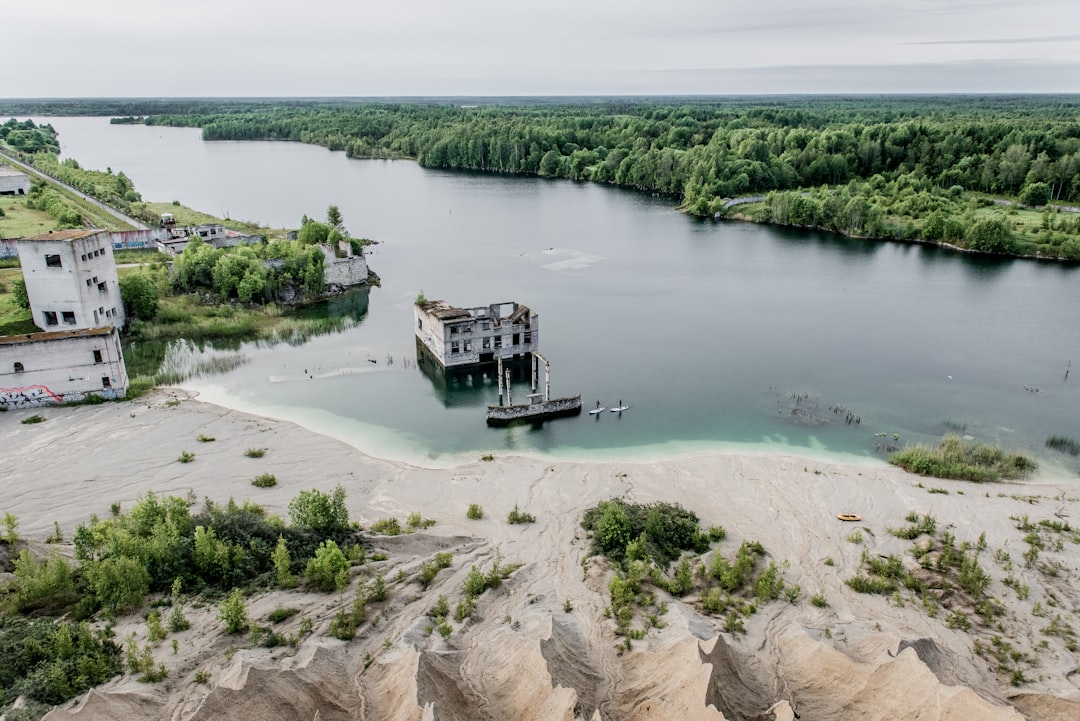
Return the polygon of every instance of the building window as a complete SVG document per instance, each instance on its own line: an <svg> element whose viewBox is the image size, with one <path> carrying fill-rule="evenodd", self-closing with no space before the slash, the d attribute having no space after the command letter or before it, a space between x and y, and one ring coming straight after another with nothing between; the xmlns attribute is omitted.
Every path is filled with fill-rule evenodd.
<svg viewBox="0 0 1080 721"><path fill-rule="evenodd" d="M453 342L451 345L451 354L456 354L460 352L459 342Z"/></svg>
<svg viewBox="0 0 1080 721"><path fill-rule="evenodd" d="M491 339L488 337L484 337L482 343L482 348L485 350L489 350L491 346Z"/></svg>
<svg viewBox="0 0 1080 721"><path fill-rule="evenodd" d="M497 349L501 349L502 347L502 336L496 336L494 339L494 348Z"/></svg>
<svg viewBox="0 0 1080 721"><path fill-rule="evenodd" d="M512 344L516 346L517 345L519 345L520 341L520 334L518 333L514 333L512 337Z"/></svg>
<svg viewBox="0 0 1080 721"><path fill-rule="evenodd" d="M91 286L93 281L91 279L87 279L86 282L87 287L89 287Z"/></svg>
<svg viewBox="0 0 1080 721"><path fill-rule="evenodd" d="M61 258L59 254L45 254L45 262L47 267L55 267L57 268L62 267Z"/></svg>
<svg viewBox="0 0 1080 721"><path fill-rule="evenodd" d="M112 315L114 318L117 314L117 310L116 307L114 307L111 309Z"/></svg>
<svg viewBox="0 0 1080 721"><path fill-rule="evenodd" d="M470 353L471 351L471 341L466 340L463 344L463 348L465 353Z"/></svg>
<svg viewBox="0 0 1080 721"><path fill-rule="evenodd" d="M84 261L88 260L87 259L87 254L82 254L81 256L81 260Z"/></svg>
<svg viewBox="0 0 1080 721"><path fill-rule="evenodd" d="M528 331L524 333L524 343L529 345L532 341L532 336L531 332Z"/></svg>
<svg viewBox="0 0 1080 721"><path fill-rule="evenodd" d="M65 324L75 325L76 323L75 313L70 311L62 311L62 319Z"/></svg>
<svg viewBox="0 0 1080 721"><path fill-rule="evenodd" d="M46 326L54 326L58 325L58 321L57 314L54 312L48 311L43 312L44 320Z"/></svg>
<svg viewBox="0 0 1080 721"><path fill-rule="evenodd" d="M103 388L110 388L111 386L111 379L108 377L102 377L102 384Z"/></svg>
<svg viewBox="0 0 1080 721"><path fill-rule="evenodd" d="M14 362L14 372L19 373L24 371L24 367L23 363L19 362Z"/></svg>
<svg viewBox="0 0 1080 721"><path fill-rule="evenodd" d="M98 364L103 362L103 359L101 350L93 350L93 358L95 363Z"/></svg>
<svg viewBox="0 0 1080 721"><path fill-rule="evenodd" d="M418 329L423 329L422 320L421 318L418 318L417 321L418 326L417 324Z"/></svg>

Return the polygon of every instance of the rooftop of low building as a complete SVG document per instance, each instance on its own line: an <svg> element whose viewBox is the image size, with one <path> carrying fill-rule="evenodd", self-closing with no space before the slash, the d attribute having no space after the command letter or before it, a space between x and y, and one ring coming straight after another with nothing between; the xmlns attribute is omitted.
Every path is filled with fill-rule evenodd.
<svg viewBox="0 0 1080 721"><path fill-rule="evenodd" d="M0 336L0 344L11 344L52 340L64 338L102 336L110 335L115 329L111 327L100 327L96 328L39 332L35 333Z"/></svg>
<svg viewBox="0 0 1080 721"><path fill-rule="evenodd" d="M49 240L64 241L76 240L92 236L106 231L99 229L64 229L60 230L52 230L42 234L22 239L28 241L45 241Z"/></svg>

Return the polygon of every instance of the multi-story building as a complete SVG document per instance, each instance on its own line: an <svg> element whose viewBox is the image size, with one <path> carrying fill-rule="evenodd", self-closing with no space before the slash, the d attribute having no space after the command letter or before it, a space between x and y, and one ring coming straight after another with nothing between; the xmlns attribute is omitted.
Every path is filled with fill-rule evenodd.
<svg viewBox="0 0 1080 721"><path fill-rule="evenodd" d="M111 398L126 396L128 381L119 338L125 316L108 232L80 230L61 230L18 241L19 256L34 323L45 332L0 337L0 408L21 408L83 400L90 395Z"/></svg>
<svg viewBox="0 0 1080 721"><path fill-rule="evenodd" d="M441 300L418 302L414 307L415 333L418 341L445 369L469 367L493 363L497 360L524 359L539 348L538 315L525 305L514 302L507 302L469 308L456 308Z"/></svg>
<svg viewBox="0 0 1080 721"><path fill-rule="evenodd" d="M98 230L57 230L18 241L18 253L35 324L45 331L87 329L108 326L122 328L126 322L112 249L107 232Z"/></svg>

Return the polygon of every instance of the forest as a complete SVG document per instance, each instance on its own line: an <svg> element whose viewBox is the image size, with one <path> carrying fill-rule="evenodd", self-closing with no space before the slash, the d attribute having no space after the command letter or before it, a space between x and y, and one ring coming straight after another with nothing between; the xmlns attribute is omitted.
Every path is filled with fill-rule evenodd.
<svg viewBox="0 0 1080 721"><path fill-rule="evenodd" d="M532 175L611 184L667 196L688 213L709 219L734 215L756 221L828 230L859 237L930 241L982 252L1080 260L1080 221L1071 205L1080 203L1080 98L1073 96L764 96L760 97L437 99L388 102L353 100L111 101L94 108L92 101L79 101L67 110L121 116L114 121L200 127L205 140L288 140L320 145L356 157L414 158L424 167ZM43 101L35 111L61 113L64 101Z"/></svg>

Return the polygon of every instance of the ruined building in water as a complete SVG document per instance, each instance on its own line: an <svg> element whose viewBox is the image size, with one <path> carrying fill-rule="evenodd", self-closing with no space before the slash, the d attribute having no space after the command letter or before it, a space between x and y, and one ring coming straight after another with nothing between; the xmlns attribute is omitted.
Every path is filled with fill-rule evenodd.
<svg viewBox="0 0 1080 721"><path fill-rule="evenodd" d="M45 332L0 337L0 407L19 408L83 400L89 395L112 398L125 396L129 383L118 337L126 319L108 232L89 230L61 230L17 241L19 255L34 323Z"/></svg>
<svg viewBox="0 0 1080 721"><path fill-rule="evenodd" d="M498 359L523 361L539 348L539 330L537 314L524 305L516 302L507 302L469 308L454 307L441 300L419 302L414 306L415 332L418 343L418 353L428 355L445 369L463 369L492 364Z"/></svg>

